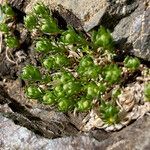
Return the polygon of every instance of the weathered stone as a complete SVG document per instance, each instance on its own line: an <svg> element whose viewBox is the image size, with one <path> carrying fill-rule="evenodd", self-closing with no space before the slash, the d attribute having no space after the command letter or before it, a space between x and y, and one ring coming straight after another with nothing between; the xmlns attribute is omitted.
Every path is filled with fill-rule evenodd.
<svg viewBox="0 0 150 150"><path fill-rule="evenodd" d="M1 115L0 116L0 149L6 150L9 149L13 150L17 149L21 149L23 150L27 149L31 149L35 150L40 148L47 143L48 140L44 138L40 138L33 133L27 129L23 127L16 125L10 120L6 118Z"/></svg>
<svg viewBox="0 0 150 150"><path fill-rule="evenodd" d="M94 27L99 24L101 18L104 14L109 4L107 1L108 0L100 0L102 1L96 0L89 0L91 1L83 0L47 0L43 0L43 4L44 3L49 6L53 9L57 10L64 19L69 23L75 27L80 28L81 28L81 25L85 31L88 31ZM31 11L31 10L35 3L36 3L42 0L34 0L36 1L31 1L27 6L25 10L25 12L27 12Z"/></svg>
<svg viewBox="0 0 150 150"><path fill-rule="evenodd" d="M54 110L51 110L47 111L41 108L41 109L36 107L39 107L34 105L32 106L31 107L29 103L27 108L26 104L22 104L25 102L18 101L18 99L19 95L16 95L16 100L12 98L7 94L2 86L0 86L0 104L2 105L0 108L0 112L2 112L4 116L5 116L12 119L15 123L25 127L34 132L36 132L44 137L49 138L54 138L66 136L74 135L78 133L78 131L74 125L71 124L69 120L65 114ZM11 109L11 111L7 112L5 109L8 103L8 110ZM21 97L20 100L22 100ZM30 109L28 108L29 106L30 108Z"/></svg>
<svg viewBox="0 0 150 150"><path fill-rule="evenodd" d="M138 8L130 15L122 19L119 23L115 28L113 34L113 36L116 42L118 42L118 44L121 49L128 50L133 54L136 56L144 59L150 61L150 21L150 11L149 2L145 0L141 0L137 3L139 3Z"/></svg>
<svg viewBox="0 0 150 150"><path fill-rule="evenodd" d="M6 118L1 115L0 116L0 122L1 126L0 131L0 147L4 150L10 149L13 150L17 149L26 150L26 149L39 150L71 150L83 149L90 150L96 149L107 150L134 150L132 149L141 150L148 150L150 146L150 117L148 116L143 117L145 118L140 119L129 127L127 127L118 133L114 133L109 137L102 132L94 131L99 134L96 138L96 140L94 134L86 135L71 136L69 137L60 138L52 140L38 136L36 134L25 128L14 124L11 120Z"/></svg>

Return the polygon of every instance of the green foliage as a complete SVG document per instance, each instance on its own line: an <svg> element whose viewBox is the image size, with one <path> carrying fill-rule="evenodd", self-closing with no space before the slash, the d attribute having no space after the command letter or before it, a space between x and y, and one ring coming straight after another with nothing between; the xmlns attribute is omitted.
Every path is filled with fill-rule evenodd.
<svg viewBox="0 0 150 150"><path fill-rule="evenodd" d="M63 32L61 38L61 42L66 45L75 44L84 44L86 41L85 40L81 35L77 34L73 28L74 27L68 26L68 30Z"/></svg>
<svg viewBox="0 0 150 150"><path fill-rule="evenodd" d="M119 122L119 115L118 117L119 110L116 105L106 102L102 101L102 103L100 107L100 112L102 116L103 121L107 123L108 124L115 124Z"/></svg>
<svg viewBox="0 0 150 150"><path fill-rule="evenodd" d="M90 56L87 56L83 57L80 61L77 71L80 76L85 78L86 80L91 79L96 79L98 78L101 71L101 67L97 65L94 64L93 60Z"/></svg>
<svg viewBox="0 0 150 150"><path fill-rule="evenodd" d="M45 16L49 15L47 16L51 15L49 9L42 3L38 3L34 6L33 11L36 15L37 15L41 17Z"/></svg>
<svg viewBox="0 0 150 150"><path fill-rule="evenodd" d="M60 79L61 83L65 83L71 81L75 81L75 79L73 75L69 72L62 72L61 75Z"/></svg>
<svg viewBox="0 0 150 150"><path fill-rule="evenodd" d="M65 32L58 27L56 19L52 17L52 13L46 6L41 3L37 3L32 12L24 18L25 27L32 32L33 29L39 30L41 32L41 36L36 38L35 45L35 50L42 54L41 64L44 68L44 72L51 75L51 72L55 72L51 79L43 77L44 76L35 66L29 65L23 68L22 75L22 79L29 81L36 81L36 84L47 83L45 91L41 102L47 105L51 105L55 104L58 108L58 110L65 112L70 110L75 109L79 111L86 111L90 110L93 106L93 100L97 99L103 95L107 91L106 83L113 84L119 81L121 74L121 69L116 65L109 65L109 64L101 66L94 61L96 49L99 47L109 50L113 48L113 40L109 31L102 27L97 31L94 32L91 39L86 39L82 32L76 31L73 27L69 26ZM67 46L71 46L71 45L75 47L72 49L75 53L79 53L86 52L83 56L76 59L69 56L70 50ZM34 96L27 96L32 98ZM44 81L42 80L47 79Z"/></svg>
<svg viewBox="0 0 150 150"><path fill-rule="evenodd" d="M66 56L61 54L62 55L59 54L55 55L55 59L54 57L55 61L55 66L58 67L62 67L65 66L63 67L68 66L69 62L69 60Z"/></svg>
<svg viewBox="0 0 150 150"><path fill-rule="evenodd" d="M10 48L18 48L19 46L19 42L18 38L14 35L14 28L12 27L13 26L14 23L15 25L15 14L11 6L6 3L7 4L2 5L2 11L3 17L2 15L2 20L0 20L0 30L3 34L4 32L4 39L6 40L4 40L7 47ZM9 24L10 22L13 25L12 26L10 26L9 28L7 24Z"/></svg>
<svg viewBox="0 0 150 150"><path fill-rule="evenodd" d="M127 56L124 61L125 68L126 67L130 69L133 70L139 69L137 68L140 66L140 62L138 58L134 57L136 58L129 56Z"/></svg>
<svg viewBox="0 0 150 150"><path fill-rule="evenodd" d="M110 30L108 30L101 26L97 32L95 31L94 31L92 36L92 40L96 46L98 46L103 47L103 48L108 50L111 51L112 51L113 47L113 39L109 31Z"/></svg>
<svg viewBox="0 0 150 150"><path fill-rule="evenodd" d="M47 105L50 105L55 104L56 100L56 97L52 91L46 91L45 96L44 94L42 102Z"/></svg>
<svg viewBox="0 0 150 150"><path fill-rule="evenodd" d="M36 29L37 29L43 32L44 33L53 34L57 34L61 32L62 31L58 28L57 23L57 21L53 18L51 13L49 9L42 3L37 3L34 7L32 13L26 16L24 20L26 26L29 30Z"/></svg>
<svg viewBox="0 0 150 150"><path fill-rule="evenodd" d="M100 90L98 86L95 82L91 82L89 83L85 86L85 87L87 91L87 98L92 99L97 97L99 93Z"/></svg>
<svg viewBox="0 0 150 150"><path fill-rule="evenodd" d="M41 24L41 28L40 28L42 32L47 33L55 33L53 34L58 33L60 32L60 31L58 27L57 28L57 24L55 20L50 18L46 19L48 18L46 18L42 20L40 26Z"/></svg>
<svg viewBox="0 0 150 150"><path fill-rule="evenodd" d="M7 47L12 48L17 48L19 46L19 42L17 38L14 36L9 35L5 37L5 42Z"/></svg>
<svg viewBox="0 0 150 150"><path fill-rule="evenodd" d="M121 70L118 66L114 64L109 64L111 65L106 65L104 68L104 73L103 71L104 78L108 83L113 84L119 81L121 76Z"/></svg>
<svg viewBox="0 0 150 150"><path fill-rule="evenodd" d="M73 105L72 100L71 100L67 98L61 98L60 100L59 98L58 108L60 111L65 112L66 112L72 109L73 107Z"/></svg>
<svg viewBox="0 0 150 150"><path fill-rule="evenodd" d="M144 93L145 99L146 101L150 101L150 83L147 83L144 88Z"/></svg>
<svg viewBox="0 0 150 150"><path fill-rule="evenodd" d="M0 23L0 31L6 33L8 33L9 29L7 25L4 23Z"/></svg>
<svg viewBox="0 0 150 150"><path fill-rule="evenodd" d="M47 52L51 50L52 50L52 45L50 41L51 40L49 40L46 38L43 38L39 39L36 43L35 51L36 50L39 52Z"/></svg>
<svg viewBox="0 0 150 150"><path fill-rule="evenodd" d="M31 99L41 99L43 95L43 92L39 87L35 86L31 85L33 86L29 86L26 90L26 96Z"/></svg>
<svg viewBox="0 0 150 150"><path fill-rule="evenodd" d="M50 69L54 68L54 60L55 62L54 57L51 56L50 58L50 56L48 57L45 59L44 58L43 65L45 68L50 70Z"/></svg>
<svg viewBox="0 0 150 150"><path fill-rule="evenodd" d="M28 14L24 19L24 23L25 27L29 30L33 30L36 26L37 25L37 21L36 17L32 14Z"/></svg>
<svg viewBox="0 0 150 150"><path fill-rule="evenodd" d="M91 101L83 97L82 99L77 102L77 110L82 112L87 111L91 109L92 105Z"/></svg>
<svg viewBox="0 0 150 150"><path fill-rule="evenodd" d="M58 55L53 55L48 57L45 59L44 59L43 63L44 67L50 70L51 69L59 69L64 66L64 67L68 66L69 62L69 60L65 55L61 54L56 54Z"/></svg>
<svg viewBox="0 0 150 150"><path fill-rule="evenodd" d="M13 17L15 15L13 10L11 6L7 4L6 4L2 6L2 9L3 13L7 15L8 16Z"/></svg>
<svg viewBox="0 0 150 150"><path fill-rule="evenodd" d="M27 80L34 81L38 81L42 79L41 73L40 73L39 69L34 66L30 65L25 66L22 70L22 76L21 74L22 79Z"/></svg>
<svg viewBox="0 0 150 150"><path fill-rule="evenodd" d="M124 74L120 64L119 66L114 62L110 61L113 53L115 53L114 48L114 42L109 30L101 26L98 30L88 34L85 34L80 31L77 31L69 25L66 31L59 27L57 23L57 19L53 17L52 12L42 3L37 3L30 14L27 14L24 18L24 27L35 34L33 45L35 45L35 50L39 58L38 68L32 65L23 66L21 77L25 81L26 85L30 84L25 90L26 96L30 99L38 99L42 104L56 106L58 110L64 112L76 110L82 112L90 110L95 106L99 108L103 120L108 124L114 124L119 122L119 109L114 103L122 91L118 88L122 86L120 81ZM11 22L15 23L13 9L8 5L4 5L2 9L6 16L0 25L0 29L4 34L7 47L12 48L19 48L19 42L18 38L14 36L12 27L8 29L7 22ZM124 61L124 66L133 71L137 70L141 62L136 58L127 56ZM144 93L146 100L150 99L150 85L149 83L145 85ZM110 96L106 95L110 92ZM102 101L105 97L106 101Z"/></svg>

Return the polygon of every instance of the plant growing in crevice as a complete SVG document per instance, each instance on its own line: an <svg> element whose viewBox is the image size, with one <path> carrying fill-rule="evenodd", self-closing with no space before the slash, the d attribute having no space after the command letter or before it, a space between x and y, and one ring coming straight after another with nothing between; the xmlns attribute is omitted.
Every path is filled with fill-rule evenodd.
<svg viewBox="0 0 150 150"><path fill-rule="evenodd" d="M13 25L15 21L15 14L11 6L7 4L6 4L2 6L1 7L3 15L3 17L1 21L0 22L0 30L4 35L5 42L7 47L10 48L17 48L19 45L19 40L14 34L14 30ZM8 24L12 23L11 24L11 25Z"/></svg>
<svg viewBox="0 0 150 150"><path fill-rule="evenodd" d="M53 17L52 13L43 3L37 3L31 12L24 17L24 27L28 29L30 33L39 32L34 38L33 46L35 50L40 56L40 64L36 66L30 64L24 67L23 66L21 77L26 83L25 94L30 99L36 99L42 104L55 106L59 111L66 112L75 110L81 112L85 112L90 110L93 108L98 106L103 121L111 125L119 122L119 109L116 104L116 100L121 92L121 82L123 75L123 71L122 66L113 61L112 56L115 55L114 41L109 30L101 26L97 31L94 31L88 36L80 31L77 31L69 25L66 31L62 29L57 25L57 19ZM124 61L124 66L133 72L139 68L140 62L137 58L127 56ZM17 47L18 42L13 38L8 41L7 38L5 40L8 46L12 48L12 46ZM10 30L5 23L0 28L7 36ZM149 85L144 89L145 97L149 98Z"/></svg>
<svg viewBox="0 0 150 150"><path fill-rule="evenodd" d="M116 105L109 102L102 101L100 108L100 111L102 118L104 121L105 122L108 124L115 124L119 122L119 109Z"/></svg>
<svg viewBox="0 0 150 150"><path fill-rule="evenodd" d="M128 68L129 70L133 71L138 69L140 65L140 60L139 59L135 57L127 56L124 60L124 66Z"/></svg>

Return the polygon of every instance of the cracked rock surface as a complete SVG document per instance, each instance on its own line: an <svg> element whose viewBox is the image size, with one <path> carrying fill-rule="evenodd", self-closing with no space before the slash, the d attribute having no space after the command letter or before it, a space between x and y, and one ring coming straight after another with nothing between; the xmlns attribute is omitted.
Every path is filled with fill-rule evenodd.
<svg viewBox="0 0 150 150"><path fill-rule="evenodd" d="M0 114L0 146L2 150L6 150L10 149L13 150L19 149L24 150L31 150L29 149L36 150L77 150L81 149L92 150L99 150L97 149L106 150L121 150L119 149L126 150L148 150L150 146L150 117L146 116L144 118L140 119L133 124L131 126L127 127L118 133L114 133L108 137L106 133L96 131L98 132L96 133L95 131L87 134L88 135L84 135L65 137L52 140L45 138L39 136L27 129L18 125L14 124L14 122Z"/></svg>

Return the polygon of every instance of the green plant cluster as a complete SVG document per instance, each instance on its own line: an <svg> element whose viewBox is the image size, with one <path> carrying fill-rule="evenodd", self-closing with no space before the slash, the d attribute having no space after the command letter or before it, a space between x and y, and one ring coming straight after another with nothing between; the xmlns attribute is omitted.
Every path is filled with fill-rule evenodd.
<svg viewBox="0 0 150 150"><path fill-rule="evenodd" d="M127 56L124 61L125 67L126 67L133 71L137 69L140 65L140 63L139 59L135 57Z"/></svg>
<svg viewBox="0 0 150 150"><path fill-rule="evenodd" d="M17 48L19 46L19 42L18 38L14 35L14 28L13 28L15 21L15 14L11 6L7 4L6 4L2 6L1 5L2 15L2 20L0 22L0 30L3 34L4 33L5 38L4 36L6 46L10 48Z"/></svg>
<svg viewBox="0 0 150 150"><path fill-rule="evenodd" d="M55 33L57 34L62 31L58 28L57 23L57 21L53 18L51 13L49 9L44 5L41 3L37 3L39 4L36 4L32 12L25 17L24 20L25 27L31 31L36 28L42 32L45 33L55 34Z"/></svg>
<svg viewBox="0 0 150 150"><path fill-rule="evenodd" d="M46 105L52 105L58 108L59 111L65 112L74 110L83 112L91 109L96 106L98 106L103 119L106 123L110 124L114 124L118 122L119 118L119 109L115 102L117 98L120 93L120 89L113 89L112 96L105 100L104 101L104 97L107 97L107 93L115 86L113 85L119 85L121 80L122 74L122 67L118 65L109 57L115 55L114 46L114 42L110 32L102 26L96 31L90 32L90 37L80 31L76 31L72 26L68 26L67 30L64 30L59 27L56 18L54 18L52 12L42 3L37 3L31 12L25 16L24 21L24 25L31 33L35 31L39 33L35 38L34 45L35 43L35 51L41 55L39 59L41 63L38 67L31 64L25 66L22 70L21 78L26 82L26 86L25 90L26 96L30 99L36 99L40 102ZM139 59L127 56L124 61L124 66L133 71L134 70L138 69L140 64ZM99 64L98 62L97 55L103 59L103 57L107 57L108 61L105 63ZM4 26L3 32L7 33L8 30L6 26Z"/></svg>
<svg viewBox="0 0 150 150"><path fill-rule="evenodd" d="M33 9L33 11L24 18L24 23L26 28L30 31L36 30L41 33L41 36L36 38L35 43L35 50L44 55L41 59L41 66L37 67L32 65L28 65L23 68L22 75L22 79L26 80L30 84L26 89L26 93L27 97L33 99L37 99L41 102L47 105L52 105L56 106L59 110L65 112L76 109L78 111L87 111L91 109L95 105L94 101L96 100L99 104L99 107L103 120L109 124L113 124L118 122L119 118L118 116L119 110L115 103L115 100L118 96L121 93L119 89L114 89L112 93L111 100L113 102L104 102L103 97L107 92L113 85L118 84L121 79L122 75L122 68L112 62L107 63L102 65L96 64L96 55L104 55L109 53L113 55L115 54L113 45L114 43L111 35L108 30L101 26L98 31L93 31L90 38L85 35L81 32L75 30L73 27L69 26L67 30L60 29L57 24L57 20L53 17L51 11L44 5L38 2ZM124 66L131 70L137 70L140 64L139 59L127 56L124 61ZM79 56L77 59L75 56L69 57L70 50ZM44 76L40 71L40 67L45 68L45 72ZM44 88L39 87L44 84ZM72 46L71 50L69 46ZM100 47L100 53L98 49L99 49Z"/></svg>
<svg viewBox="0 0 150 150"><path fill-rule="evenodd" d="M145 83L144 92L145 100L148 101L150 101L150 82L146 84Z"/></svg>
<svg viewBox="0 0 150 150"><path fill-rule="evenodd" d="M102 103L100 107L102 118L104 121L105 122L108 124L114 124L119 122L119 115L118 117L119 113L119 109L112 103L110 103L102 101Z"/></svg>

